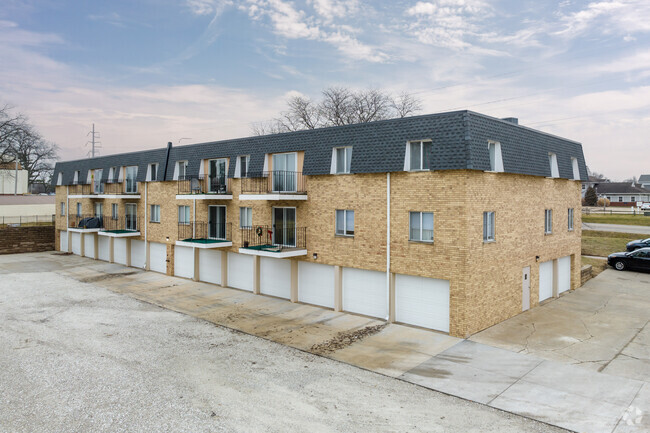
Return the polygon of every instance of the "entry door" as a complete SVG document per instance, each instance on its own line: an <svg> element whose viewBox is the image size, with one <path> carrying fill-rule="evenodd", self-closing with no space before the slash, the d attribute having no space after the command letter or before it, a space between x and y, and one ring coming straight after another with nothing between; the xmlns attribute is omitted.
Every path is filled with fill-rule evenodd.
<svg viewBox="0 0 650 433"><path fill-rule="evenodd" d="M220 159L209 160L209 192L222 192L221 189L225 193L226 177L226 158Z"/></svg>
<svg viewBox="0 0 650 433"><path fill-rule="evenodd" d="M208 236L210 239L214 239L225 240L226 236L226 206L209 206L209 231Z"/></svg>
<svg viewBox="0 0 650 433"><path fill-rule="evenodd" d="M522 311L526 311L530 309L530 267L523 268L522 287Z"/></svg>
<svg viewBox="0 0 650 433"><path fill-rule="evenodd" d="M125 230L132 230L137 231L137 209L135 204L126 204L126 217Z"/></svg>
<svg viewBox="0 0 650 433"><path fill-rule="evenodd" d="M296 153L286 153L284 154L273 154L273 191L278 192L296 192Z"/></svg>
<svg viewBox="0 0 650 433"><path fill-rule="evenodd" d="M102 181L103 171L102 169L95 169L94 174L94 186L93 184L95 194L103 194L104 190Z"/></svg>
<svg viewBox="0 0 650 433"><path fill-rule="evenodd" d="M274 221L273 232L274 237L273 244L291 247L295 247L296 243L296 231L295 212L295 208L274 208L274 212L273 217Z"/></svg>

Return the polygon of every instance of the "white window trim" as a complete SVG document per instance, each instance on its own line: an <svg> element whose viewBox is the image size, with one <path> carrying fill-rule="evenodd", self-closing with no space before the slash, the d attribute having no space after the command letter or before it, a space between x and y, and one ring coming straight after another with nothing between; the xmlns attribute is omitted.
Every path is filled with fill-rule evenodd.
<svg viewBox="0 0 650 433"><path fill-rule="evenodd" d="M409 211L409 241L412 242L430 243L434 243L435 237L435 217L434 212L420 211ZM422 233L424 229L423 226L423 214L432 214L433 223L432 232L432 240L422 240ZM411 217L410 217L412 213L418 213L420 217L420 239L412 239L411 236Z"/></svg>
<svg viewBox="0 0 650 433"><path fill-rule="evenodd" d="M240 207L240 211L239 220L240 218L239 224L240 228L251 227L252 227L252 207L248 207L242 206L244 207ZM249 216L250 218L250 225L242 225L242 210L245 210L247 222L248 223Z"/></svg>
<svg viewBox="0 0 650 433"><path fill-rule="evenodd" d="M57 186L61 186L62 184L63 177L63 173L61 172L59 172L57 178Z"/></svg>
<svg viewBox="0 0 650 433"><path fill-rule="evenodd" d="M157 176L158 168L159 168L158 163L151 163L147 165L147 169L146 180L148 182L156 181L159 179L155 178L157 179L152 181L154 172L155 172Z"/></svg>
<svg viewBox="0 0 650 433"><path fill-rule="evenodd" d="M61 216L65 216L65 202L60 202L60 214Z"/></svg>
<svg viewBox="0 0 650 433"><path fill-rule="evenodd" d="M482 214L484 215L483 220L484 227L483 234L483 243L491 243L496 242L496 238L495 234L496 230L495 217L495 211L487 211Z"/></svg>
<svg viewBox="0 0 650 433"><path fill-rule="evenodd" d="M489 172L504 172L504 169L502 156L501 143L497 141L488 140L488 152L490 160L490 168ZM495 157L494 166L493 168L490 154L492 145L494 146L495 152Z"/></svg>
<svg viewBox="0 0 650 433"><path fill-rule="evenodd" d="M173 180L177 180L179 179L180 171L180 166L181 164L185 164L185 176L187 176L187 171L188 161L186 160L178 160L180 161L176 161L176 163L174 167L174 171Z"/></svg>
<svg viewBox="0 0 650 433"><path fill-rule="evenodd" d="M240 178L243 176L241 175L243 163L243 158L246 158L247 162L246 167L246 172L247 176L245 177L248 177L249 171L250 159L250 155L239 155L236 160L236 163L234 177L236 178Z"/></svg>
<svg viewBox="0 0 650 433"><path fill-rule="evenodd" d="M179 205L178 208L178 224L181 225L190 225L191 219L191 213L190 206L186 205ZM182 207L185 211L185 207L187 210L187 212L183 211L183 221L180 219L181 213L180 211ZM187 217L187 221L185 221L185 217Z"/></svg>
<svg viewBox="0 0 650 433"><path fill-rule="evenodd" d="M555 153L549 152L548 157L550 168L551 174L550 178L559 178L559 172L557 160L557 156Z"/></svg>
<svg viewBox="0 0 650 433"><path fill-rule="evenodd" d="M78 184L79 182L80 171L78 170L77 169L74 173L73 184Z"/></svg>
<svg viewBox="0 0 650 433"><path fill-rule="evenodd" d="M568 222L567 220L568 227L568 231L573 231L574 229L574 215L575 213L573 208L569 208L568 211Z"/></svg>
<svg viewBox="0 0 650 433"><path fill-rule="evenodd" d="M348 237L354 237L355 232L354 223L352 229L352 234L348 234L347 219L348 212L352 212L354 216L354 209L335 209L335 236ZM338 233L337 220L337 216L338 212L343 212L343 233ZM356 219L355 222L356 224Z"/></svg>
<svg viewBox="0 0 650 433"><path fill-rule="evenodd" d="M573 175L573 180L581 180L580 177L579 166L577 158L571 156Z"/></svg>
<svg viewBox="0 0 650 433"><path fill-rule="evenodd" d="M112 203L111 206L111 217L114 221L115 220L119 219L119 207L117 203Z"/></svg>
<svg viewBox="0 0 650 433"><path fill-rule="evenodd" d="M432 140L428 139L423 139L421 140L413 140L407 141L406 146L404 166L404 171L430 171L430 168L414 168L410 166L411 162L410 153L411 155L410 148L412 143L420 143L420 162L422 165L424 153L423 148L424 150L424 143L430 143L432 147Z"/></svg>
<svg viewBox="0 0 650 433"><path fill-rule="evenodd" d="M77 203L76 208L76 216L79 217L82 215L82 207L81 203Z"/></svg>
<svg viewBox="0 0 650 433"><path fill-rule="evenodd" d="M340 146L338 147L334 147L332 151L332 158L331 163L330 174L335 174L340 175L351 174L351 167L350 171L346 171L346 166L343 171L339 171L338 168L337 158L337 154L339 150L343 150L346 154L344 159L347 161L347 152L352 153L353 146ZM351 160L351 155L350 158Z"/></svg>
<svg viewBox="0 0 650 433"><path fill-rule="evenodd" d="M553 220L552 209L545 209L545 214L544 231L545 235L549 235L553 233Z"/></svg>
<svg viewBox="0 0 650 433"><path fill-rule="evenodd" d="M150 218L149 222L156 223L160 223L160 205L152 204L150 206ZM154 212L154 209L157 209L157 212ZM154 216L158 217L156 218L158 219L154 219Z"/></svg>

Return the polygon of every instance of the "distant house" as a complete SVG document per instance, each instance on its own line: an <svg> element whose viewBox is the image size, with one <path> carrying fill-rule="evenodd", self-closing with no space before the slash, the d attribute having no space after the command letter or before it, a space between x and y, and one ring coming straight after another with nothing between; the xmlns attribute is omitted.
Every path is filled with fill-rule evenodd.
<svg viewBox="0 0 650 433"><path fill-rule="evenodd" d="M609 182L609 179L606 179L589 175L588 180L584 181L582 181L582 185L581 190L582 197L584 197L586 192L589 187L593 187L598 184L600 183Z"/></svg>
<svg viewBox="0 0 650 433"><path fill-rule="evenodd" d="M650 174L643 174L645 175L641 175L638 180L638 185L643 188L646 189L650 190Z"/></svg>
<svg viewBox="0 0 650 433"><path fill-rule="evenodd" d="M603 197L609 200L611 206L636 206L637 202L650 202L650 190L642 188L634 183L628 182L605 182L601 183L596 183L594 187L599 198Z"/></svg>
<svg viewBox="0 0 650 433"><path fill-rule="evenodd" d="M17 179L17 189L16 186L16 166L15 162L0 162L0 195L13 194L25 194L29 192L28 187L28 175L27 171L22 169L22 166L18 162Z"/></svg>

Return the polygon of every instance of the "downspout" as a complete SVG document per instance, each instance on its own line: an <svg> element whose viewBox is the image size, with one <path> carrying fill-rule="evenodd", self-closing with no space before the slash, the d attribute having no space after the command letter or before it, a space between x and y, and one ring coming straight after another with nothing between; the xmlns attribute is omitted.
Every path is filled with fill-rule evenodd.
<svg viewBox="0 0 650 433"><path fill-rule="evenodd" d="M390 309L391 307L390 302L391 298L390 294L391 282L391 275L390 266L391 260L390 239L391 241L390 230L391 221L390 214L391 191L390 184L391 186L390 177L390 172L387 172L387 218L386 237L387 245L386 249L387 253L386 272L386 285L387 307L387 313L386 320L389 320L390 316Z"/></svg>
<svg viewBox="0 0 650 433"><path fill-rule="evenodd" d="M195 239L196 237L195 228L196 230L196 200L197 199L193 198L193 225L192 229L193 231L192 235L192 239Z"/></svg>
<svg viewBox="0 0 650 433"><path fill-rule="evenodd" d="M147 203L148 199L148 182L145 181L144 208L145 206L144 213L144 219L145 217L144 225L144 230L145 252L145 261L144 265L145 269L148 269L149 257L149 248L147 232L148 232L148 207Z"/></svg>

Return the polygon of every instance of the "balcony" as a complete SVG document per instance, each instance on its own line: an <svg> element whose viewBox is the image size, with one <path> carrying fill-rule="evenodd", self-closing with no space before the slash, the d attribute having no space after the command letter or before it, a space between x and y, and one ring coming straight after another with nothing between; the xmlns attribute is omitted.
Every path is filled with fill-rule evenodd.
<svg viewBox="0 0 650 433"><path fill-rule="evenodd" d="M280 258L303 256L307 255L306 242L306 227L276 226L264 226L246 227L241 229L242 246L239 250L240 253L246 254Z"/></svg>
<svg viewBox="0 0 650 433"><path fill-rule="evenodd" d="M201 176L188 176L179 178L178 183L177 199L198 199L221 200L232 199L232 193L229 188L227 178L212 177L200 175Z"/></svg>
<svg viewBox="0 0 650 433"><path fill-rule="evenodd" d="M240 200L307 200L306 183L306 178L301 172L285 171L279 171L249 173L249 177L241 178L241 191Z"/></svg>
<svg viewBox="0 0 650 433"><path fill-rule="evenodd" d="M185 224L178 223L178 239L175 244L181 246L196 248L220 248L232 246L232 223L218 223L193 222Z"/></svg>
<svg viewBox="0 0 650 433"><path fill-rule="evenodd" d="M140 236L141 219L131 215L127 215L122 217L114 218L105 216L102 218L103 222L103 227L99 230L99 235L114 237L133 237Z"/></svg>
<svg viewBox="0 0 650 433"><path fill-rule="evenodd" d="M70 215L68 219L68 227L69 231L74 232L98 232L103 229L103 216L85 215Z"/></svg>
<svg viewBox="0 0 650 433"><path fill-rule="evenodd" d="M114 181L104 182L99 182L97 181L90 184L77 184L69 186L69 198L132 198L134 199L141 197L137 189L137 182L130 179L125 182Z"/></svg>

